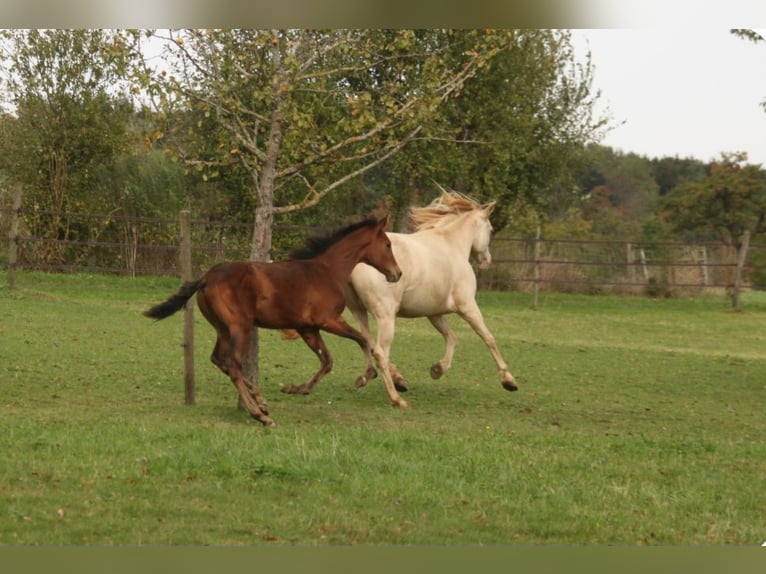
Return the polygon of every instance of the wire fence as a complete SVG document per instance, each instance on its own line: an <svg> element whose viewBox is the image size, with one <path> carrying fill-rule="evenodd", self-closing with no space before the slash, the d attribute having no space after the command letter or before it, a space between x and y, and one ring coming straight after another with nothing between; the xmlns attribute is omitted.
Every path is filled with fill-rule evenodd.
<svg viewBox="0 0 766 574"><path fill-rule="evenodd" d="M596 293L645 294L654 296L695 294L703 290L732 288L737 270L737 252L723 243L641 242L622 240L511 237L499 234L492 241L493 264L488 270L476 271L480 289ZM18 269L60 272L87 272L127 275L180 275L180 218L138 217L119 214L61 213L13 207L0 209L0 229L7 229L9 240L0 251L0 265L14 271ZM191 219L191 274L200 274L220 260L248 259L253 224ZM752 243L741 271L741 285L747 289L766 289L766 245ZM323 227L309 227L276 225L273 229L272 259L282 259L290 249L303 244L307 236L323 231ZM53 220L57 222L56 232L42 233L44 229L51 229Z"/></svg>
<svg viewBox="0 0 766 574"><path fill-rule="evenodd" d="M53 272L89 272L135 276L146 275L180 275L180 246L181 224L179 218L147 217L116 214L100 214L71 212L64 214L52 211L0 208L0 216L34 222L34 226L28 224L19 226L16 232L9 233L9 241L16 246L15 268ZM201 273L217 262L224 260L248 259L253 224L191 219L192 272ZM311 234L320 232L322 228L316 227L281 225L273 228L275 240L271 253L274 259L283 258L293 245L299 245ZM45 235L35 232L50 226L40 221L55 219L66 222L66 230ZM8 257L0 250L0 264L9 265Z"/></svg>
<svg viewBox="0 0 766 574"><path fill-rule="evenodd" d="M558 292L647 294L652 296L694 294L704 290L731 289L735 283L738 265L736 248L718 242L689 243L677 242L640 242L623 240L522 238L495 237L492 244L493 266L480 277L481 288L523 290L539 289ZM766 289L766 244L751 244L746 261L741 270L742 287L749 289Z"/></svg>

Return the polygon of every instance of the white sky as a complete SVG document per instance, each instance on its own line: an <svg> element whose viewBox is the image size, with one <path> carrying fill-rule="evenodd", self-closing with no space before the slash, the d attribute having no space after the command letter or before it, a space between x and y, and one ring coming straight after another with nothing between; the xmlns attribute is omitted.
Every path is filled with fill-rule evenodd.
<svg viewBox="0 0 766 574"><path fill-rule="evenodd" d="M650 157L692 157L706 162L720 157L721 152L746 151L749 163L766 165L766 111L760 104L766 97L766 42L756 44L730 34L728 27L723 22L721 28L678 26L647 28L572 30L573 42L580 54L590 49L594 66L594 88L601 90L600 110L608 109L616 127L600 143L625 152L633 152ZM766 39L766 30L759 31Z"/></svg>

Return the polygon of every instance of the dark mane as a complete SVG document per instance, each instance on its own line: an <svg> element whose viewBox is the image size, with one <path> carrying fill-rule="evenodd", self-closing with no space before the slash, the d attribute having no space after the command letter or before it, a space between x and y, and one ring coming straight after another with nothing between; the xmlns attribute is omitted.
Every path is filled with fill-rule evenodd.
<svg viewBox="0 0 766 574"><path fill-rule="evenodd" d="M325 235L309 238L304 247L294 249L289 254L288 259L311 259L323 253L333 245L350 234L360 229L377 225L380 222L374 217L369 217L363 220L335 230Z"/></svg>

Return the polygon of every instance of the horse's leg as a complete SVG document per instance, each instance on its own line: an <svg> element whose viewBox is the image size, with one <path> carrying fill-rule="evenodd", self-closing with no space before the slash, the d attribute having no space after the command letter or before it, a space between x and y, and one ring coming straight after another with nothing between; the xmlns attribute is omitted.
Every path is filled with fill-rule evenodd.
<svg viewBox="0 0 766 574"><path fill-rule="evenodd" d="M354 385L358 388L365 386L368 382L377 376L377 372L373 365L373 358L371 350L372 340L367 311L353 287L347 286L345 293L347 307L359 323L361 335L367 340L368 344L363 347L363 351L366 365L366 369L365 373L357 378Z"/></svg>
<svg viewBox="0 0 766 574"><path fill-rule="evenodd" d="M265 402L261 396L258 387L254 384L248 384L245 380L242 367L249 344L249 329L236 330L232 329L230 342L231 353L227 362L228 366L228 373L239 394L240 400L253 418L259 421L265 426L275 426L275 422L263 410L261 406L265 406Z"/></svg>
<svg viewBox="0 0 766 574"><path fill-rule="evenodd" d="M218 333L218 337L213 351L210 358L212 363L216 365L224 374L229 375L229 362L232 351L229 341L230 336L227 331L222 330ZM264 414L268 414L268 406L265 400L260 394L256 384L245 379L245 383L251 395L258 403L260 408ZM239 393L237 407L241 410L246 410L246 406Z"/></svg>
<svg viewBox="0 0 766 574"><path fill-rule="evenodd" d="M322 329L339 336L354 340L362 348L365 353L370 352L369 347L369 341L358 331L349 325L341 316L327 322L322 325ZM392 405L404 408L409 406L407 402L400 397L397 393L390 374L387 353L384 355L377 348L372 351L378 364L378 370L382 372L387 392ZM391 322L391 332L388 345L390 349L390 342L393 337L393 316ZM380 339L381 328L381 324L378 320L378 335Z"/></svg>
<svg viewBox="0 0 766 574"><path fill-rule="evenodd" d="M442 335L445 341L445 356L438 362L433 364L430 369L430 374L433 379L438 379L450 368L457 342L456 338L448 324L444 315L437 315L427 317L431 323Z"/></svg>
<svg viewBox="0 0 766 574"><path fill-rule="evenodd" d="M223 336L219 334L213 351L210 358L212 363L218 367L224 374L228 375L228 358L231 351L230 347Z"/></svg>
<svg viewBox="0 0 766 574"><path fill-rule="evenodd" d="M308 395L319 381L323 377L332 370L333 363L332 358L318 330L313 329L309 330L300 330L299 333L308 346L311 348L320 360L320 368L308 382L300 385L284 385L281 390L286 393Z"/></svg>
<svg viewBox="0 0 766 574"><path fill-rule="evenodd" d="M260 392L260 388L257 380L258 372L257 366L256 364L255 369L256 372L250 374L256 376L256 381L244 376L245 383L250 393L250 394L257 403L264 414L268 414L268 404ZM253 350L252 337L254 336L255 332L251 330L246 353L243 362L247 362L249 353ZM238 408L246 408L242 402L241 399L238 399Z"/></svg>
<svg viewBox="0 0 766 574"><path fill-rule="evenodd" d="M376 316L377 330L377 340L372 352L375 358L380 372L382 373L389 398L393 406L407 407L408 403L398 395L396 386L393 379L391 366L389 358L391 345L393 341L395 326L395 314L388 316ZM398 372L394 367L394 371Z"/></svg>
<svg viewBox="0 0 766 574"><path fill-rule="evenodd" d="M399 372L396 366L393 362L389 362L389 371L391 375L394 386L398 392L407 392L408 390L407 382L403 375Z"/></svg>
<svg viewBox="0 0 766 574"><path fill-rule="evenodd" d="M519 389L513 376L510 372L507 365L500 354L494 337L486 326L480 310L474 299L457 309L458 314L465 319L482 339L488 347L497 365L501 378L501 383L504 388L509 391L514 391Z"/></svg>

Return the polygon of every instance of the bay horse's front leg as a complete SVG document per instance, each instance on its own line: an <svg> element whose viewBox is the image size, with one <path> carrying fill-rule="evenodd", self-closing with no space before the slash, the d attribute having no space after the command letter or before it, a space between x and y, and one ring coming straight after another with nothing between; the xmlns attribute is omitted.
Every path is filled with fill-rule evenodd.
<svg viewBox="0 0 766 574"><path fill-rule="evenodd" d="M458 312L471 326L474 330L482 339L489 349L496 363L501 379L501 384L507 391L516 391L518 388L515 379L509 370L507 365L500 354L494 337L486 326L482 314L474 300L471 303L459 309Z"/></svg>
<svg viewBox="0 0 766 574"><path fill-rule="evenodd" d="M227 368L225 372L228 374L238 392L240 402L250 414L254 418L266 426L272 427L277 425L264 410L266 404L257 386L247 382L244 377L242 366L246 355L250 337L245 333L231 333L231 341L235 342L231 345L232 351L229 359L225 363Z"/></svg>
<svg viewBox="0 0 766 574"><path fill-rule="evenodd" d="M286 393L308 395L319 381L323 377L332 370L333 363L332 358L318 330L314 329L304 329L298 331L304 341L314 352L320 360L320 368L308 382L300 385L284 385L281 390Z"/></svg>
<svg viewBox="0 0 766 574"><path fill-rule="evenodd" d="M372 339L370 330L367 310L352 287L348 286L346 290L345 295L347 306L356 319L359 324L359 330L367 342L367 344L363 346L363 350L366 367L365 373L359 376L355 382L356 389L364 386L371 380L377 377L377 372L373 365L373 358L371 350L372 344Z"/></svg>

